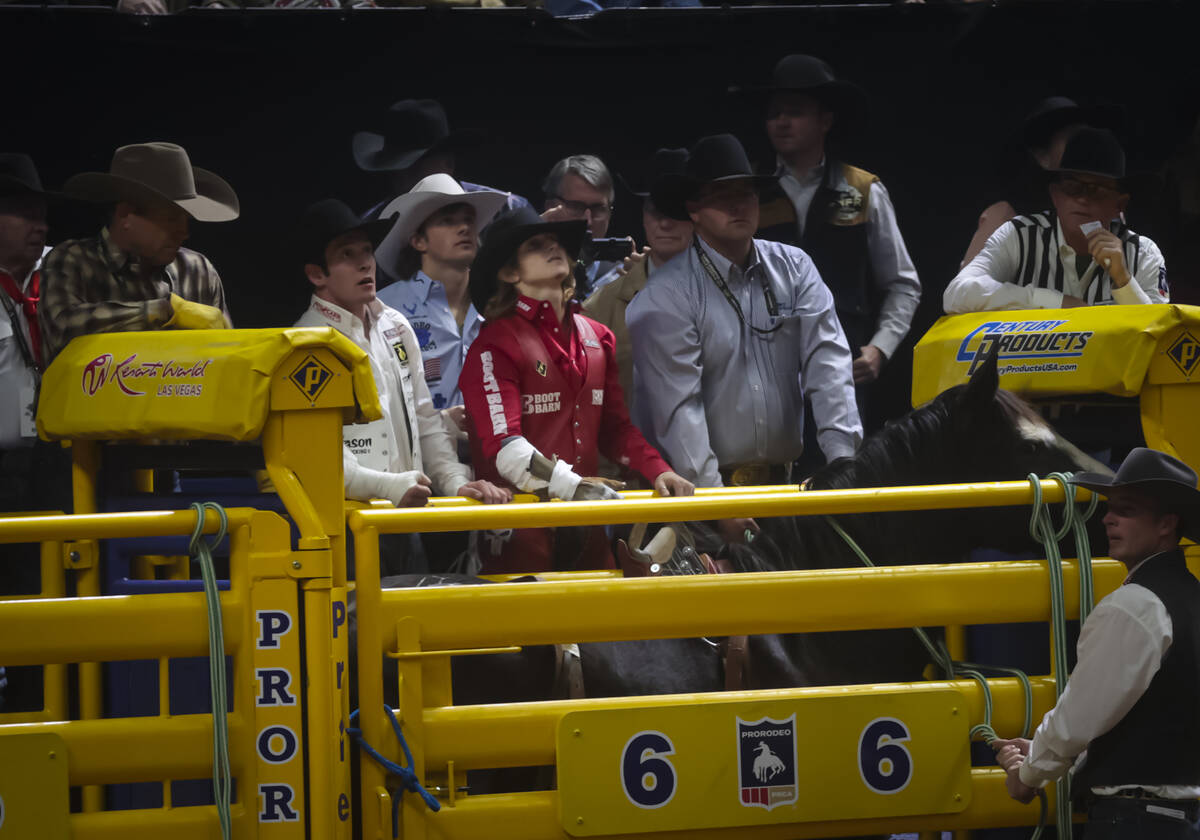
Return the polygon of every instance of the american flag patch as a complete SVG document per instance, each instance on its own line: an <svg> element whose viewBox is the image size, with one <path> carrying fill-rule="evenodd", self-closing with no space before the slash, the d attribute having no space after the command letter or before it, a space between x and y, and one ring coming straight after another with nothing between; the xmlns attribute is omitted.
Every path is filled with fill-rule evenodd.
<svg viewBox="0 0 1200 840"><path fill-rule="evenodd" d="M435 382L440 380L442 376L441 362L439 358L427 357L424 360L424 372L426 380L431 382Z"/></svg>

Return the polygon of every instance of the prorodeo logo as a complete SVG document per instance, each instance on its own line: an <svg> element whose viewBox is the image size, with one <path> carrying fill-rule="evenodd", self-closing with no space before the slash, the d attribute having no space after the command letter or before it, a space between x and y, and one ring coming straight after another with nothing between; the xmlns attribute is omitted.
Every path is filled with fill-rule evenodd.
<svg viewBox="0 0 1200 840"><path fill-rule="evenodd" d="M777 806L796 802L798 797L795 714L784 721L765 717L751 723L736 717L738 766L739 770L740 802L744 807L762 807L769 811Z"/></svg>
<svg viewBox="0 0 1200 840"><path fill-rule="evenodd" d="M114 362L114 356L106 353L98 356L85 365L81 379L81 389L89 396L93 396L109 382L114 382L121 392L130 396L144 396L146 391L137 389L145 387L144 380L198 380L204 378L211 359L194 362L158 361L139 361L136 352L120 362ZM195 393L199 394L200 385L195 385ZM160 386L172 388L176 386Z"/></svg>
<svg viewBox="0 0 1200 840"><path fill-rule="evenodd" d="M1190 377L1200 359L1200 343L1189 332L1185 331L1172 344L1166 351L1168 355L1185 376Z"/></svg>
<svg viewBox="0 0 1200 840"><path fill-rule="evenodd" d="M993 347L998 347L998 358L1002 360L1074 358L1081 357L1093 332L1062 330L1058 329L1068 324L1068 320L1042 320L1038 321L995 321L984 323L964 337L956 356L957 361L969 363L968 376L987 358Z"/></svg>
<svg viewBox="0 0 1200 840"><path fill-rule="evenodd" d="M313 356L309 354L292 373L289 378L310 402L315 402L333 377L332 371L325 365Z"/></svg>

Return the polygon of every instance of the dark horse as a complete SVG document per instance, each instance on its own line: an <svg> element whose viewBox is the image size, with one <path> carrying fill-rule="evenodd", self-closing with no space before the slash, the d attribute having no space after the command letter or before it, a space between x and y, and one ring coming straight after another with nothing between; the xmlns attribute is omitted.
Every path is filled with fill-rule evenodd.
<svg viewBox="0 0 1200 840"><path fill-rule="evenodd" d="M808 486L815 490L1016 480L1057 471L1108 470L1061 437L1023 399L999 389L995 358L980 366L968 384L952 388L868 438L853 457L836 460L813 475ZM910 630L750 636L747 689L918 680L930 657ZM893 513L870 513L837 517L840 524L876 564L910 565L961 561L975 547L1021 552L1034 547L1028 534L1029 508L1015 507ZM705 640L681 639L581 645L586 694L600 696L718 690L725 686L720 653ZM749 546L727 546L728 557L737 571L840 568L860 566L857 556L823 517L788 517L762 521L764 535ZM695 523L688 526L701 551L720 551L713 531ZM1096 520L1092 533L1095 545L1102 530Z"/></svg>
<svg viewBox="0 0 1200 840"><path fill-rule="evenodd" d="M1055 471L1107 470L1061 437L1019 397L999 389L995 358L979 367L968 384L952 388L867 439L854 457L832 462L810 478L813 490L1014 480ZM751 636L748 689L918 680L929 658L909 630ZM1024 552L1033 546L1027 531L1029 511L1023 508L965 509L942 511L858 514L837 519L877 565L958 562L974 547ZM588 696L637 695L721 690L725 684L720 651L704 638L580 644L584 686ZM700 550L715 553L723 549L738 571L839 568L858 566L859 560L823 517L788 517L762 521L764 534L750 546L720 546L713 530L698 522L687 525ZM556 656L552 648L529 648L521 653L453 660L454 700L458 704L543 699L555 695ZM463 576L405 576L385 579L385 587L480 582Z"/></svg>

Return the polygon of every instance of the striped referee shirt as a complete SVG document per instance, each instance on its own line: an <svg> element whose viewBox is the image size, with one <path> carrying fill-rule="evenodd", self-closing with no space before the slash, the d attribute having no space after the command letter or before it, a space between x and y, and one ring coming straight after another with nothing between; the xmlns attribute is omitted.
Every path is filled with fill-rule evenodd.
<svg viewBox="0 0 1200 840"><path fill-rule="evenodd" d="M1165 262L1157 245L1148 237L1140 236L1122 225L1117 235L1124 243L1124 259L1133 280L1120 288L1113 288L1111 277L1102 267L1090 261L1081 274L1077 269L1077 254L1065 241L1060 222L1052 211L1015 217L999 228L989 239L981 252L959 272L946 289L943 299L945 311L949 314L975 311L1050 308L1061 308L1064 296L1080 298L1090 304L1132 304L1165 303L1169 301Z"/></svg>
<svg viewBox="0 0 1200 840"><path fill-rule="evenodd" d="M228 314L221 281L211 262L201 254L181 247L172 263L144 273L137 257L119 249L105 227L97 237L62 242L45 257L42 268L42 285L39 316L42 329L44 358L48 364L71 339L84 334L161 329L174 316L168 296L173 293L187 300L216 307Z"/></svg>

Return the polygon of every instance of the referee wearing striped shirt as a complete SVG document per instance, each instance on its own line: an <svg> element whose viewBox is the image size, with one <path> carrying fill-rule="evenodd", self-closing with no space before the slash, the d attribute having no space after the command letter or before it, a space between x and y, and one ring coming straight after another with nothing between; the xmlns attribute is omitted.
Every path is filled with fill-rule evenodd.
<svg viewBox="0 0 1200 840"><path fill-rule="evenodd" d="M1132 231L1123 223L1123 213L1129 199L1129 180L1126 176L1124 152L1111 131L1086 127L1073 136L1065 148L1060 168L1048 172L1052 210L1013 218L990 237L981 252L969 262L949 284L942 299L948 315L975 311L1073 307L1086 305L1167 303L1169 298L1164 257L1155 242Z"/></svg>

